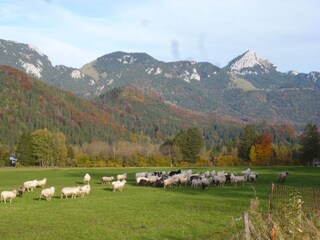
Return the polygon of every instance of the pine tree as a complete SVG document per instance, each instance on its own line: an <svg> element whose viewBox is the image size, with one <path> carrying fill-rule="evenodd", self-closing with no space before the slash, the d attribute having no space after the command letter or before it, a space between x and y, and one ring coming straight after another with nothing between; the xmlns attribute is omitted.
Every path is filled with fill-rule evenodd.
<svg viewBox="0 0 320 240"><path fill-rule="evenodd" d="M35 159L33 155L33 147L31 139L31 134L28 132L24 132L20 137L17 147L17 154L18 162L23 165L26 166L35 165Z"/></svg>
<svg viewBox="0 0 320 240"><path fill-rule="evenodd" d="M304 129L303 137L302 138L301 142L302 148L301 150L303 159L301 160L305 163L309 165L311 164L314 158L319 158L320 156L320 134L318 129L316 125L310 124L308 124Z"/></svg>
<svg viewBox="0 0 320 240"><path fill-rule="evenodd" d="M184 161L192 163L195 163L198 159L201 148L204 146L204 142L203 137L199 129L197 128L191 128L186 131L181 131L180 134L179 132L175 138L175 142L179 148L181 152Z"/></svg>
<svg viewBox="0 0 320 240"><path fill-rule="evenodd" d="M253 126L254 125L247 125L244 129L240 137L240 145L238 149L238 157L245 161L249 161L250 159L250 150L251 148L255 143L257 139L258 135Z"/></svg>

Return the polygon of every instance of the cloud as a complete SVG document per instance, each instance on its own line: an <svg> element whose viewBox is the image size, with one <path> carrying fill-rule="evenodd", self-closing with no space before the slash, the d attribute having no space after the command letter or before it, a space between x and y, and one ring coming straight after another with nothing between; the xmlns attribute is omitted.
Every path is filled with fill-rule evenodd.
<svg viewBox="0 0 320 240"><path fill-rule="evenodd" d="M77 0L64 1L56 0L46 1L42 0L32 1L4 0L0 4L0 32L2 37L36 45L46 53L55 64L67 64L71 66L78 67L102 55L119 50L131 52L146 52L159 60L166 61L189 59L218 63L222 66L248 49L256 50L264 57L276 62L280 70L287 70L285 66L290 65L298 71L302 71L301 66L303 61L313 66L320 66L318 58L314 58L314 53L319 49L320 29L315 23L320 22L320 16L317 11L318 1L307 0L303 1L273 0L267 1L245 0L241 1L235 0L218 1L206 0L199 1L193 0L178 1L166 0L153 1L149 0L133 1L125 0L121 1ZM299 51L300 58L296 59L294 51ZM302 68L312 70L308 66Z"/></svg>

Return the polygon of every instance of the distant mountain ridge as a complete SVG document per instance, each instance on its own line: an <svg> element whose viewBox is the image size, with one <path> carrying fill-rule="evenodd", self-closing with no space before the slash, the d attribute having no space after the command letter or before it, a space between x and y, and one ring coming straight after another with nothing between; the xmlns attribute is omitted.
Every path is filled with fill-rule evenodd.
<svg viewBox="0 0 320 240"><path fill-rule="evenodd" d="M267 60L262 59L254 52L249 50L229 62L227 66L220 68L210 63L189 61L167 62L159 61L145 53L134 53L116 52L104 55L78 69L70 68L63 66L52 66L48 58L28 45L0 40L0 64L14 66L30 74L43 80L57 87L69 90L81 97L92 99L113 89L133 85L143 91L155 92L165 100L183 108L198 111L225 115L246 120L252 119L261 120L277 123L288 123L302 126L310 122L320 124L320 109L318 105L320 92L320 73L316 72L306 73L298 73L293 71L285 73L278 72L275 66Z"/></svg>

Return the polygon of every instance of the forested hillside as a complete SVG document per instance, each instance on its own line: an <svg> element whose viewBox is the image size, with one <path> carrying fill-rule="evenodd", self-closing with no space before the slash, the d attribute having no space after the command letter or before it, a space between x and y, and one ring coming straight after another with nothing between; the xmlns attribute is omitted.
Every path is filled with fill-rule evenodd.
<svg viewBox="0 0 320 240"><path fill-rule="evenodd" d="M0 125L1 131L0 138L0 142L11 145L17 143L21 134L26 131L30 132L38 129L47 128L51 130L62 131L67 137L67 142L72 143L79 144L93 140L93 139L107 141L112 141L117 139L126 137L126 130L115 122L108 112L89 101L81 99L73 94L54 87L49 86L43 82L33 79L26 74L14 68L6 66L0 66Z"/></svg>

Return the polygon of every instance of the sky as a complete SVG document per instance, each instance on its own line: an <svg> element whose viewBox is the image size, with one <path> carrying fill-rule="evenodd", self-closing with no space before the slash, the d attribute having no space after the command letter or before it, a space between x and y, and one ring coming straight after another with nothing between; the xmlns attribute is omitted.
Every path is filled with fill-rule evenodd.
<svg viewBox="0 0 320 240"><path fill-rule="evenodd" d="M0 0L0 38L34 45L49 57L53 65L65 65L71 67L79 68L101 56L115 51L134 52L144 52L161 61L167 62L181 60L206 61L223 68L231 60L249 50L255 51L263 59L267 59L272 63L277 66L279 71L284 72L292 70L305 73L312 71L320 71L320 0L314 0L139 0L30 0L26 1L16 0Z"/></svg>

